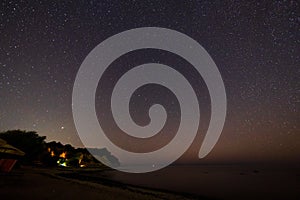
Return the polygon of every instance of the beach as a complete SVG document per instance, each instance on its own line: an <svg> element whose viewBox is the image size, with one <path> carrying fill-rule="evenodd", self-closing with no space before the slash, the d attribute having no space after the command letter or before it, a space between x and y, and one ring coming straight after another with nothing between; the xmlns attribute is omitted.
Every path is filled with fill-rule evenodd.
<svg viewBox="0 0 300 200"><path fill-rule="evenodd" d="M300 199L300 172L297 167L268 166L214 165L194 166L171 166L153 173L137 174L131 174L109 169L91 169L57 168L47 169L43 168L23 167L18 169L14 169L11 174L1 175L0 188L1 199L132 199L239 199Z"/></svg>
<svg viewBox="0 0 300 200"><path fill-rule="evenodd" d="M17 199L54 199L58 200L69 199L77 200L88 199L103 199L107 200L112 199L117 199L124 200L128 199L132 200L139 199L153 200L166 199L185 199L187 200L195 198L188 198L178 195L153 190L122 186L118 185L114 185L98 184L87 180L83 181L70 178L65 178L55 174L68 173L72 174L73 170L67 169L47 169L27 167L23 167L20 169L15 169L9 174L1 174L0 185L0 196L2 200L8 199L12 200Z"/></svg>

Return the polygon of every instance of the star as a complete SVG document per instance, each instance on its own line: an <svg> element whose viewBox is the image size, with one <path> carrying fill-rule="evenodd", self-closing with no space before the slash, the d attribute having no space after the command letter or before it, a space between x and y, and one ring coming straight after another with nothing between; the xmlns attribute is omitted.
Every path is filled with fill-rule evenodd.
<svg viewBox="0 0 300 200"><path fill-rule="evenodd" d="M163 1L123 1L116 3L112 1L60 1L56 3L40 1L38 6L31 1L10 0L1 2L0 33L0 130L18 129L29 130L35 129L41 135L77 146L82 146L73 122L72 107L72 94L73 84L81 64L91 50L107 38L120 32L139 27L161 27L176 30L189 36L201 44L213 59L222 75L227 93L228 107L228 114L223 132L215 151L216 159L229 160L233 157L243 160L260 155L270 158L281 157L288 158L299 154L300 150L298 129L299 121L299 68L300 64L299 39L299 3L295 1L272 1L268 3L253 1L235 1L226 3L209 1L171 1L167 3ZM200 125L204 130L209 120L210 97L205 84L199 75L193 71L191 66L174 54L156 50L145 49L121 56L115 70L108 74L103 85L108 85L122 76L122 69L126 64L134 66L151 62L166 64L171 67L178 64L178 71L188 79L199 97L201 106L207 110L201 108L201 120ZM146 94L140 93L133 99L131 111L133 118L147 123L148 112L143 108L144 104L158 103L162 101L171 105L170 115L180 113L176 108L176 99L165 97L166 91L146 90ZM109 108L102 112L101 105L106 102L103 96L109 95L106 86L103 91L96 90L96 109L98 118L104 118L109 130L117 130L107 119ZM279 151L268 151L281 145L290 149ZM200 138L191 151L195 153L201 144ZM171 127L176 123L170 119ZM200 130L197 135L205 135ZM157 96L153 103L153 96Z"/></svg>

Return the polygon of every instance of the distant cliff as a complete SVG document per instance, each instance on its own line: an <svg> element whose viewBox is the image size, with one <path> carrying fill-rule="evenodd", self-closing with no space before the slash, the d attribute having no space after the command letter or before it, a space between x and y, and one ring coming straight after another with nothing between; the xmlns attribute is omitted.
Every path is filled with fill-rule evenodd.
<svg viewBox="0 0 300 200"><path fill-rule="evenodd" d="M118 158L117 158L113 155L105 148L100 149L96 148L87 148L88 151L97 159L108 166L112 167L116 167L120 166L120 162L119 162Z"/></svg>

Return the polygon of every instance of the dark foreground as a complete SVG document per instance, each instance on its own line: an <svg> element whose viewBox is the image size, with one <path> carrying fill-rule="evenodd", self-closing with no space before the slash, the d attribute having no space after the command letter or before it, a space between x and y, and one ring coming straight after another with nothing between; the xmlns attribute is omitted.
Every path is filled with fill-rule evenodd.
<svg viewBox="0 0 300 200"><path fill-rule="evenodd" d="M137 199L179 199L216 199L283 199L296 200L300 199L300 172L298 167L267 166L269 167L255 166L215 166L171 166L153 173L137 174L131 174L105 169L74 169L68 168L46 169L28 167L14 170L11 174L1 174L0 179L0 199L54 199L58 200L67 199L108 199L128 199L132 200Z"/></svg>
<svg viewBox="0 0 300 200"><path fill-rule="evenodd" d="M144 199L148 200L171 199L195 199L191 198L164 192L128 186L121 184L114 185L112 181L110 184L101 184L85 180L78 180L73 178L66 178L55 174L71 174L75 172L73 170L51 169L23 168L21 169L14 170L9 174L1 174L0 179L0 199L6 200L7 199L11 200L20 199L29 199L33 200L38 199L47 199L64 200L68 199L77 200L82 200L105 199L103 200L118 199L122 200L125 199L135 200Z"/></svg>

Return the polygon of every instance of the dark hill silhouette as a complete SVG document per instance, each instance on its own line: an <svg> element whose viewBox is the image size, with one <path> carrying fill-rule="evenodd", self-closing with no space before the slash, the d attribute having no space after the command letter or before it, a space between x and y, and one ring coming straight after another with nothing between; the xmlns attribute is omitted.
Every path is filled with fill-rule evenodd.
<svg viewBox="0 0 300 200"><path fill-rule="evenodd" d="M39 136L36 132L32 131L14 130L4 132L0 132L0 137L15 147L25 152L25 156L20 159L20 163L30 165L37 164L47 166L57 166L58 161L74 167L85 166L101 166L100 161L108 166L115 167L119 166L120 164L117 158L114 156L105 148L100 149L96 148L75 148L69 144L63 144L59 142L53 141L49 142L45 142L46 136Z"/></svg>
<svg viewBox="0 0 300 200"><path fill-rule="evenodd" d="M120 166L119 160L114 156L105 148L100 149L96 148L88 148L87 150L97 159L101 161L103 163L111 167L116 167Z"/></svg>

